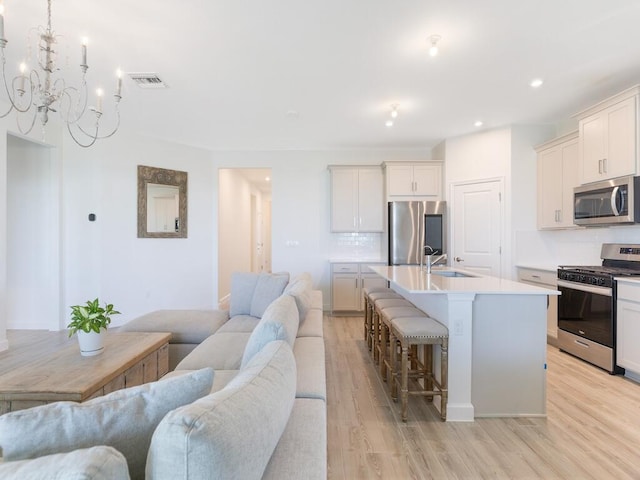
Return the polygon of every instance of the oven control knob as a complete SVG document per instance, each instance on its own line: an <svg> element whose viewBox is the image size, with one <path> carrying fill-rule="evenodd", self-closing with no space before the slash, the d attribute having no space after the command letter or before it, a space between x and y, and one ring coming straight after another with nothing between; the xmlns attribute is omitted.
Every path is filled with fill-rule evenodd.
<svg viewBox="0 0 640 480"><path fill-rule="evenodd" d="M584 275L579 275L579 281L582 283L586 283L586 276Z"/></svg>
<svg viewBox="0 0 640 480"><path fill-rule="evenodd" d="M598 281L598 285L603 286L605 286L606 282L604 278L600 278Z"/></svg>

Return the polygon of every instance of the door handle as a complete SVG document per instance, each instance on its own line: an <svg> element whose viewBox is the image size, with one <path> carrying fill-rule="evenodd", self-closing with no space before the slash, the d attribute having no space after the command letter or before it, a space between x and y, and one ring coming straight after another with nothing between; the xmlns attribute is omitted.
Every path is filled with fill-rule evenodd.
<svg viewBox="0 0 640 480"><path fill-rule="evenodd" d="M621 208L624 209L623 198L620 194L620 188L621 187L617 186L613 189L610 200L612 212L613 212L614 216L618 216L620 215L620 211L617 207L617 199L619 195L620 195L621 201Z"/></svg>
<svg viewBox="0 0 640 480"><path fill-rule="evenodd" d="M456 257L453 259L457 262L464 262L464 258L463 260L462 258L457 256L458 257Z"/></svg>

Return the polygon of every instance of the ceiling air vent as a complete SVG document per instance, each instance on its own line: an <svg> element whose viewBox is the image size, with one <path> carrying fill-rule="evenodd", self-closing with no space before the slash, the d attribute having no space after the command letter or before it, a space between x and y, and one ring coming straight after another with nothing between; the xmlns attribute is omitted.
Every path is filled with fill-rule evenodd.
<svg viewBox="0 0 640 480"><path fill-rule="evenodd" d="M128 73L129 77L141 88L150 89L157 89L168 88L167 84L162 81L158 75L154 73Z"/></svg>

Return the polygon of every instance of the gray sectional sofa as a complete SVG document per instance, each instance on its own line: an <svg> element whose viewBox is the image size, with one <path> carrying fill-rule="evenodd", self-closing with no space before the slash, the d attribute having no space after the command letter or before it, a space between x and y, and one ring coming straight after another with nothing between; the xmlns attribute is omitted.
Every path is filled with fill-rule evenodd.
<svg viewBox="0 0 640 480"><path fill-rule="evenodd" d="M86 468L94 478L201 479L221 478L258 479L325 479L327 474L326 415L326 385L321 292L312 290L311 276L303 274L289 281L287 274L233 274L230 311L158 311L129 322L122 331L169 331L174 334L170 344L170 362L176 368L158 382L120 391L80 404L60 402L0 416L0 443L6 460L0 466L0 478L54 478L71 464L65 455L83 456L83 466L76 463L74 469ZM75 439L73 431L100 431L98 417L108 431L114 423L110 417L126 415L131 410L127 423L140 433L127 433L125 440L112 431L115 439L103 443ZM55 439L60 430L68 436L58 449ZM29 441L29 432L40 430L39 441ZM52 440L46 443L47 429Z"/></svg>

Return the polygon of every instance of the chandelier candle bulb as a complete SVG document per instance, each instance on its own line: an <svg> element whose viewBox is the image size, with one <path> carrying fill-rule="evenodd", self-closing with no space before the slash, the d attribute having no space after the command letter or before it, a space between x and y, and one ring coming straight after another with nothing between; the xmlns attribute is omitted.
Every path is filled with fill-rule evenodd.
<svg viewBox="0 0 640 480"><path fill-rule="evenodd" d="M96 111L101 113L102 111L102 104L103 90L99 88L96 91L97 98L97 102Z"/></svg>
<svg viewBox="0 0 640 480"><path fill-rule="evenodd" d="M87 65L87 47L88 39L84 36L81 41L82 57L82 65L85 66Z"/></svg>
<svg viewBox="0 0 640 480"><path fill-rule="evenodd" d="M19 93L20 91L22 95L23 94L25 90L25 84L26 78L25 74L26 70L26 65L23 61L19 67L20 72L19 87Z"/></svg>
<svg viewBox="0 0 640 480"><path fill-rule="evenodd" d="M117 76L116 95L117 97L121 97L122 81L122 72L121 70L117 70Z"/></svg>

